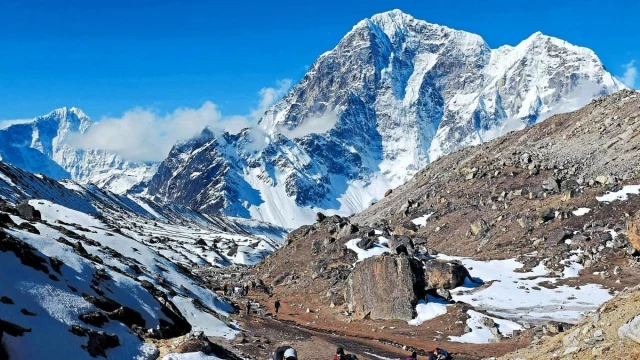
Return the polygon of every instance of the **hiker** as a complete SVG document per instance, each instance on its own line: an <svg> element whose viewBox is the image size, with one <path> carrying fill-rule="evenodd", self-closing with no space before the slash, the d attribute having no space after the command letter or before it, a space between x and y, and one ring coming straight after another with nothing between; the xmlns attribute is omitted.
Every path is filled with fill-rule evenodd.
<svg viewBox="0 0 640 360"><path fill-rule="evenodd" d="M357 357L353 354L345 354L344 350L342 347L338 347L334 356L333 360L357 360Z"/></svg>
<svg viewBox="0 0 640 360"><path fill-rule="evenodd" d="M228 294L228 285L225 283L223 287L223 292L224 296L227 296Z"/></svg>
<svg viewBox="0 0 640 360"><path fill-rule="evenodd" d="M274 304L275 308L275 314L277 315L279 311L280 305L280 301L278 300L276 300Z"/></svg>
<svg viewBox="0 0 640 360"><path fill-rule="evenodd" d="M417 352L414 351L411 355L411 356L406 358L405 360L417 360Z"/></svg>
<svg viewBox="0 0 640 360"><path fill-rule="evenodd" d="M247 300L246 305L246 316L250 316L251 304L250 300Z"/></svg>
<svg viewBox="0 0 640 360"><path fill-rule="evenodd" d="M272 359L275 360L297 360L297 354L296 350L289 346L284 345L286 346L281 346L277 348L273 355Z"/></svg>
<svg viewBox="0 0 640 360"><path fill-rule="evenodd" d="M451 360L451 356L446 350L442 349L436 347L430 355L428 360Z"/></svg>

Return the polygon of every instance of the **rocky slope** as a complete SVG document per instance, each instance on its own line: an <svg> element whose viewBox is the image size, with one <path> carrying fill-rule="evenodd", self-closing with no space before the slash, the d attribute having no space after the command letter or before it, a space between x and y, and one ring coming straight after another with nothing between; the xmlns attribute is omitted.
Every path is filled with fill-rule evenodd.
<svg viewBox="0 0 640 360"><path fill-rule="evenodd" d="M14 165L33 173L40 173L55 179L71 179L83 183L92 183L109 190L119 193L124 193L132 187L150 179L157 169L157 164L149 164L126 161L117 154L97 149L85 150L75 148L68 143L72 137L84 133L94 122L79 109L65 107L53 111L46 115L38 117L28 123L16 124L0 130L0 160Z"/></svg>
<svg viewBox="0 0 640 360"><path fill-rule="evenodd" d="M371 338L416 349L441 346L474 358L501 355L515 346L570 327L626 286L636 285L640 279L638 275L638 220L633 215L639 209L640 191L640 94L632 91L623 91L593 101L578 111L554 116L543 122L484 144L467 148L434 161L406 184L388 192L386 197L352 218L318 215L316 224L300 227L290 234L286 245L251 270L251 275L272 287L271 293L291 304L290 318L300 324L347 334L374 328ZM403 257L413 258L424 263L424 276L412 266L401 266ZM428 297L420 302L421 291L415 287L421 277ZM408 306L413 320L380 323L381 319L406 319ZM311 310L314 318L295 312L298 308ZM454 269L461 264L468 270L470 277ZM394 292L386 286L391 279L396 287ZM353 282L354 278L364 280L356 287Z"/></svg>
<svg viewBox="0 0 640 360"><path fill-rule="evenodd" d="M637 286L622 292L612 300L604 304L593 314L569 331L553 337L546 337L528 348L519 350L501 357L501 359L517 360L536 359L578 359L582 360L593 359L640 359L640 290Z"/></svg>
<svg viewBox="0 0 640 360"><path fill-rule="evenodd" d="M316 211L320 209L345 215L360 211L382 196L386 190L402 184L427 164L441 156L467 146L482 143L506 132L539 122L554 113L576 109L594 98L625 88L608 73L592 51L537 32L517 45L491 49L480 36L425 22L396 10L361 21L330 51L320 56L300 82L280 101L268 110L255 128L247 129L236 135L216 134L208 130L196 139L176 145L149 185L149 192L169 201L210 213L221 211L229 215L255 218L289 227L311 222Z"/></svg>
<svg viewBox="0 0 640 360"><path fill-rule="evenodd" d="M215 337L225 341L234 337L238 329L231 316L236 310L229 299L214 292L222 287L221 283L203 283L196 273L203 270L216 271L256 263L278 247L285 230L255 221L203 215L183 207L165 205L134 197L111 193L94 185L80 185L70 180L59 181L0 162L0 262L0 358L19 359L86 359L98 357L141 359L156 359L167 338L180 344L173 352L202 352L236 360L234 355L208 341L205 337Z"/></svg>

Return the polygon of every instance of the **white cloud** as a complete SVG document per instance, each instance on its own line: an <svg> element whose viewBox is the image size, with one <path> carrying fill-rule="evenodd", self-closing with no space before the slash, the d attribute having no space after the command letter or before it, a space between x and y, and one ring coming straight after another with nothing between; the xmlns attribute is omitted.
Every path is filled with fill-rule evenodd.
<svg viewBox="0 0 640 360"><path fill-rule="evenodd" d="M286 79L278 81L276 87L262 88L259 93L260 97L257 108L250 111L248 115L239 115L223 116L215 104L210 101L205 102L200 108L179 108L171 113L164 114L148 109L138 108L125 112L121 117L109 118L104 118L89 128L86 133L73 138L68 142L72 146L84 149L99 149L115 152L126 159L136 161L161 161L165 159L173 145L179 141L191 138L199 134L205 127L237 133L242 129L250 126L255 123L274 102L284 95L291 85L291 80Z"/></svg>
<svg viewBox="0 0 640 360"><path fill-rule="evenodd" d="M319 133L325 133L334 127L338 119L336 112L328 112L320 116L307 118L294 128L290 130L281 126L277 130L290 139L292 139L303 137L310 134Z"/></svg>
<svg viewBox="0 0 640 360"><path fill-rule="evenodd" d="M625 71L623 75L620 79L626 86L632 89L635 89L635 85L638 74L637 68L635 64L635 60L633 60L628 63L624 65Z"/></svg>
<svg viewBox="0 0 640 360"><path fill-rule="evenodd" d="M207 101L199 109L183 108L176 109L173 113L161 115L151 110L138 108L125 112L121 118L104 118L89 128L87 132L70 140L70 144L76 147L84 149L99 149L116 152L126 159L140 161L160 161L164 159L172 147L177 141L193 137L199 133L207 126L216 126L220 121L222 117L215 104Z"/></svg>
<svg viewBox="0 0 640 360"><path fill-rule="evenodd" d="M256 121L260 119L269 108L280 98L285 95L291 86L292 82L290 79L284 79L276 82L276 87L269 87L263 88L259 91L260 99L259 106L251 112L250 116L251 120Z"/></svg>
<svg viewBox="0 0 640 360"><path fill-rule="evenodd" d="M34 119L14 119L10 120L0 120L0 130L3 129L4 129L12 125L19 124L27 123L32 121Z"/></svg>

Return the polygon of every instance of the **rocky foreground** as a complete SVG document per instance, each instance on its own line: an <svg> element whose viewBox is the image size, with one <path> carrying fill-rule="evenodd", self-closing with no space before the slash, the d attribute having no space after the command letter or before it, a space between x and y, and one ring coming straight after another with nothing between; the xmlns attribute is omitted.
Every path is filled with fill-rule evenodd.
<svg viewBox="0 0 640 360"><path fill-rule="evenodd" d="M476 147L462 150L433 162L402 187L388 191L386 197L363 212L352 217L318 215L316 223L292 231L285 246L254 267L245 277L257 283L255 299L267 304L277 298L285 299L290 308L287 318L303 326L355 336L363 336L401 348L421 351L440 345L469 358L495 356L568 329L621 290L636 285L640 279L637 269L640 244L629 229L637 228L640 185L640 98L636 92L624 91L596 100L576 112L554 116L542 123Z"/></svg>
<svg viewBox="0 0 640 360"><path fill-rule="evenodd" d="M566 332L557 336L546 338L536 342L530 347L507 354L500 359L508 360L543 359L633 359L640 359L640 305L640 287L634 287L623 291L613 299L602 305L599 309L573 328Z"/></svg>

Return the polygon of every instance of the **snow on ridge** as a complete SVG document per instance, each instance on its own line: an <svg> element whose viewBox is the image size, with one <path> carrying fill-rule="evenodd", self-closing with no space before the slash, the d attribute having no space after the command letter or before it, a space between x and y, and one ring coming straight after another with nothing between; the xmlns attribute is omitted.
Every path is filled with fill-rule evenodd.
<svg viewBox="0 0 640 360"><path fill-rule="evenodd" d="M312 223L316 212L345 215L359 212L382 197L385 192L402 184L435 159L464 147L478 144L542 120L555 113L570 111L603 94L612 93L624 87L607 72L594 53L537 32L517 45L491 49L479 35L427 23L395 9L361 21L330 51L321 56L303 78L289 93L270 108L255 127L233 136L224 136L225 146L201 145L194 149L175 147L176 152L164 162L166 174L156 174L149 187L149 193L200 209L210 209L233 216L254 218L290 228ZM319 113L337 113L337 122L327 131L311 134L303 129ZM207 173L208 183L202 184L201 177L191 178L215 161L220 170ZM251 137L257 133L262 140L258 148ZM205 157L203 149L217 151L216 156ZM305 135L287 137L286 132ZM333 122L321 122L328 127Z"/></svg>
<svg viewBox="0 0 640 360"><path fill-rule="evenodd" d="M0 252L0 281L3 285L1 294L14 300L20 307L0 304L3 319L33 329L22 337L3 336L3 343L12 358L87 358L88 354L81 347L87 340L68 331L72 324L116 334L121 345L107 351L108 358L127 358L148 359L155 358L158 350L140 341L137 335L114 319L100 328L95 328L78 320L80 315L97 309L79 294L99 295L92 286L96 286L108 293L109 298L140 313L148 328L157 328L160 319L166 319L158 301L142 286L141 281L148 281L164 293L196 331L202 331L208 336L232 338L238 333L237 326L228 318L233 308L227 301L182 272L177 264L226 266L231 262L221 254L236 245L248 256L265 256L276 249L266 237L254 237L188 225L180 225L157 221L130 213L110 212L105 208L101 218L45 200L32 199L28 202L41 212L43 221L34 223L39 235L18 229L0 230L35 248L36 255L45 258L56 258L62 261L61 271L49 270L52 277L25 265L11 252ZM195 240L202 241L209 245L216 243L220 252L209 252L206 245L201 251ZM65 241L81 243L89 256L83 256ZM86 237L87 241L71 237L60 227ZM81 192L69 183L60 189L72 193ZM33 317L25 316L18 311L22 307L37 314ZM103 271L108 278L95 282L96 271ZM101 219L117 220L119 231ZM99 257L102 262L96 262L90 257ZM151 239L165 237L159 243ZM13 216L18 224L23 220ZM198 300L201 305L196 305L193 300ZM249 245L259 244L255 249ZM47 336L41 334L46 330Z"/></svg>

